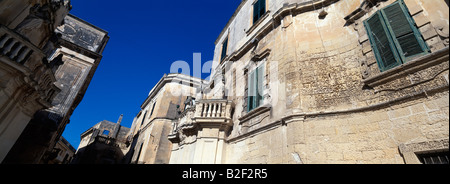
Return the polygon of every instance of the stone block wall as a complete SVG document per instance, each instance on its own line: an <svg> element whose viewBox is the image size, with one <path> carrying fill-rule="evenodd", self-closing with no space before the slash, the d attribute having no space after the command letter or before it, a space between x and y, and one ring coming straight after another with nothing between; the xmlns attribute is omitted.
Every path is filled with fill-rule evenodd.
<svg viewBox="0 0 450 184"><path fill-rule="evenodd" d="M426 151L437 149L448 149L449 110L448 91L405 102L396 103L385 107L364 112L335 114L316 116L303 116L296 119L288 120L285 125L280 125L269 130L231 142L226 147L226 156L225 163L270 164L276 163L305 164L401 164L405 163L403 155L399 149L402 145L417 144L430 144ZM438 140L447 144L443 146L432 147L430 140Z"/></svg>
<svg viewBox="0 0 450 184"><path fill-rule="evenodd" d="M412 0L404 0L410 12L430 49L431 53L387 72L381 73L372 52L368 37L362 23L376 11L394 2L390 1L379 1L371 7L364 8L359 1L324 1L324 9L303 9L307 5L303 2L298 2L294 8L288 11L286 6L271 11L277 12L266 25L254 30L258 43L241 42L225 63L221 67L229 67L225 76L225 88L236 93L228 99L234 99L233 129L226 140L223 163L392 163L396 164L407 163L405 153L399 152L399 146L440 142L447 142L443 149L448 149L448 131L449 126L448 111L448 45L444 27L448 25L448 7L444 2ZM246 112L246 103L247 73L263 63L266 65L263 91L264 105L253 112ZM347 19L348 15L361 7L365 10L365 14ZM322 10L328 13L324 18L317 17ZM216 56L220 55L220 41L216 48ZM235 26L224 30L235 30ZM234 36L231 31L230 38Z"/></svg>

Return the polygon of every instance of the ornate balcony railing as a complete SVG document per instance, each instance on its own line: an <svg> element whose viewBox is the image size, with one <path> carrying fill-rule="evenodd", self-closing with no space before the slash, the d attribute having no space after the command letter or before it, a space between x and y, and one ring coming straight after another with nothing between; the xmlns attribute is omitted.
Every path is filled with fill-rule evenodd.
<svg viewBox="0 0 450 184"><path fill-rule="evenodd" d="M13 61L17 63L19 63L23 65L34 52L36 54L41 53L42 57L44 55L40 49L39 49L21 36L5 27L1 25L0 26L0 54L4 56L6 56Z"/></svg>
<svg viewBox="0 0 450 184"><path fill-rule="evenodd" d="M188 108L183 112L180 115L173 123L173 130L169 137L172 142L184 142L184 139L192 135L196 135L197 130L205 125L208 127L216 127L222 129L226 129L232 126L231 115L232 117L232 101L218 99L216 100L202 100L196 101L196 105Z"/></svg>
<svg viewBox="0 0 450 184"><path fill-rule="evenodd" d="M200 100L196 106L195 117L196 118L203 118L201 119L208 118L218 119L217 118L231 119L232 101L224 100Z"/></svg>
<svg viewBox="0 0 450 184"><path fill-rule="evenodd" d="M110 137L106 137L99 135L91 142L94 143L100 143L115 147L119 147L119 144L117 144L116 139Z"/></svg>
<svg viewBox="0 0 450 184"><path fill-rule="evenodd" d="M46 56L42 50L37 47L26 38L12 30L0 24L0 62L10 66L19 72L21 75L16 77L28 85L29 89L23 100L23 103L27 108L32 109L37 106L32 104L40 104L44 105L44 108L49 108L52 106L51 102L56 95L60 92L60 89L54 85L56 79L48 61L46 60Z"/></svg>

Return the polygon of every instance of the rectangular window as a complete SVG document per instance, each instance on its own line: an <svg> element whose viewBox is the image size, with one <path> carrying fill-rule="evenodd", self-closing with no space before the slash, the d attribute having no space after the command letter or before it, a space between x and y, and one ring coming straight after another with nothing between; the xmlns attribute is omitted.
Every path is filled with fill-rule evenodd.
<svg viewBox="0 0 450 184"><path fill-rule="evenodd" d="M379 67L382 72L406 63L414 57L428 53L429 49L422 37L406 6L402 0L398 0L398 1L378 11L371 17L368 20L364 21L364 25L367 31L371 45Z"/></svg>
<svg viewBox="0 0 450 184"><path fill-rule="evenodd" d="M253 24L257 22L266 12L266 0L257 0L253 6Z"/></svg>
<svg viewBox="0 0 450 184"><path fill-rule="evenodd" d="M145 118L147 114L148 111L145 111L143 118L142 116L141 126L142 126L145 120Z"/></svg>
<svg viewBox="0 0 450 184"><path fill-rule="evenodd" d="M421 162L421 163L426 164L449 164L449 151L444 151L446 152L439 152L422 154L418 154L417 156Z"/></svg>
<svg viewBox="0 0 450 184"><path fill-rule="evenodd" d="M153 114L155 108L156 102L156 100L153 104L151 112L149 116L150 119Z"/></svg>
<svg viewBox="0 0 450 184"><path fill-rule="evenodd" d="M227 52L228 40L228 36L223 43L222 46L221 61L223 61L226 56Z"/></svg>
<svg viewBox="0 0 450 184"><path fill-rule="evenodd" d="M263 101L263 90L264 70L264 65L261 65L252 72L250 74L248 78L248 89L247 108L248 112L262 105Z"/></svg>
<svg viewBox="0 0 450 184"><path fill-rule="evenodd" d="M102 132L102 135L104 135L108 136L110 132L111 131L105 130Z"/></svg>

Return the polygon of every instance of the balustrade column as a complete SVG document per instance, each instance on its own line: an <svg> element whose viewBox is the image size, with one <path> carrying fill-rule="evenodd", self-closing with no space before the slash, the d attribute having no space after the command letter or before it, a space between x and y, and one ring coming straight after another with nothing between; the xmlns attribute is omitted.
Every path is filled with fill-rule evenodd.
<svg viewBox="0 0 450 184"><path fill-rule="evenodd" d="M225 115L226 103L224 102L222 103L221 104L221 117L225 117Z"/></svg>
<svg viewBox="0 0 450 184"><path fill-rule="evenodd" d="M12 59L14 59L18 54L20 50L23 50L21 49L25 46L23 45L19 42L18 46L11 52L10 57Z"/></svg>
<svg viewBox="0 0 450 184"><path fill-rule="evenodd" d="M217 103L213 103L213 112L212 117L217 117Z"/></svg>
<svg viewBox="0 0 450 184"><path fill-rule="evenodd" d="M193 116L197 117L201 117L202 116L203 108L204 104L202 103L200 103L196 105L196 108L195 115Z"/></svg>
<svg viewBox="0 0 450 184"><path fill-rule="evenodd" d="M25 50L22 52L21 52L16 61L23 64L24 63L23 59L24 60L30 52L32 52L32 50L30 48L26 47L25 46Z"/></svg>
<svg viewBox="0 0 450 184"><path fill-rule="evenodd" d="M207 117L208 116L208 112L209 104L205 103L204 106L204 112L202 116L203 117Z"/></svg>
<svg viewBox="0 0 450 184"><path fill-rule="evenodd" d="M3 55L5 55L9 53L14 45L19 41L16 40L14 40L8 44L4 49L3 51Z"/></svg>
<svg viewBox="0 0 450 184"><path fill-rule="evenodd" d="M3 48L7 41L12 38L10 35L6 34L2 40L0 42L0 48Z"/></svg>
<svg viewBox="0 0 450 184"><path fill-rule="evenodd" d="M208 103L208 110L207 117L211 117L212 113L212 104L210 103Z"/></svg>

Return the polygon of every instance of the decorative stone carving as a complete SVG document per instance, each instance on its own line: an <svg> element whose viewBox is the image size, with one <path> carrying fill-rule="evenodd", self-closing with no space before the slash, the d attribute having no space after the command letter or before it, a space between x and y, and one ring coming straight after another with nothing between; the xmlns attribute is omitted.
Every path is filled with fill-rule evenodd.
<svg viewBox="0 0 450 184"><path fill-rule="evenodd" d="M49 19L51 18L50 15L49 10L50 10L48 5L43 5L37 4L30 8L30 14L17 26L15 30L20 34L28 38L33 44L38 45L43 40L45 36L45 32L42 30L47 30L46 27L50 23Z"/></svg>
<svg viewBox="0 0 450 184"><path fill-rule="evenodd" d="M64 6L70 6L68 2L64 0L53 0L49 3L45 4L41 4L37 3L32 8L31 6L29 15L15 28L15 31L29 39L33 44L41 48L56 27L63 23L62 21L58 21L54 19L60 18L57 14L61 13L64 15L65 13L62 13L61 10ZM65 7L67 9L67 13L70 7Z"/></svg>
<svg viewBox="0 0 450 184"><path fill-rule="evenodd" d="M410 74L409 77L411 81L412 84L415 84L420 82L421 81L421 77L419 73L412 73L414 74Z"/></svg>
<svg viewBox="0 0 450 184"><path fill-rule="evenodd" d="M449 27L446 22L441 20L442 21L437 21L436 23L432 23L436 25L435 26L436 31L441 38L442 38L444 42L443 42L445 46L448 46L449 44Z"/></svg>
<svg viewBox="0 0 450 184"><path fill-rule="evenodd" d="M367 59L363 59L362 61L361 59L361 70L362 78L365 79L369 77L370 76L370 72L369 67L367 61Z"/></svg>

